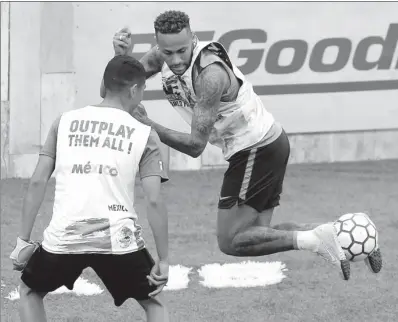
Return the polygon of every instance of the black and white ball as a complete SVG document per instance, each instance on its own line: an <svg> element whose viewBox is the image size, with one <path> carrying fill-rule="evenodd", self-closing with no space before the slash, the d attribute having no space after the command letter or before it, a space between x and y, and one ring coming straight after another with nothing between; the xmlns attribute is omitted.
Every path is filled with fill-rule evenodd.
<svg viewBox="0 0 398 322"><path fill-rule="evenodd" d="M347 259L354 262L363 260L367 258L371 252L375 249L378 244L378 233L375 225L365 213L348 213L343 215L337 220L334 223L338 235L338 239L345 252Z"/></svg>

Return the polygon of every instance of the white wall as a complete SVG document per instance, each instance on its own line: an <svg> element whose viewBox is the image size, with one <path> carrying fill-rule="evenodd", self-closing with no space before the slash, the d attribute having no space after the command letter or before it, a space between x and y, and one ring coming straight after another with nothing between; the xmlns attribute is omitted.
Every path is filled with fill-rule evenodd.
<svg viewBox="0 0 398 322"><path fill-rule="evenodd" d="M394 25L383 51L380 44L371 45L365 59L368 63L391 59L391 64L382 63L382 69L376 67L365 70L357 70L358 54L356 50L362 40L369 37L377 37L376 42L385 39L391 24L397 23L398 3L231 3L104 3L75 3L74 59L76 70L77 92L75 107L82 106L99 100L99 86L105 64L113 56L112 37L116 30L125 26L131 27L136 41L144 42L134 47L133 52L139 56L153 45L153 22L158 14L170 8L185 11L190 16L192 29L206 40L219 40L227 46L228 35L242 33L251 36L256 33L264 37L263 42L253 43L249 39L234 40L229 47L229 53L233 62L239 67L252 63L257 58L244 58L248 51L258 50L259 60L252 72L248 71L247 77L255 86L260 87L259 93L268 93L261 97L267 107L282 124L291 137L298 133L315 133L309 137L300 136L294 140L297 153L304 147L323 157L309 157L307 153L300 156L293 154L291 160L298 162L307 162L306 158L321 162L347 159L346 152L340 157L338 145L332 143L318 146L319 133L348 131L398 129L398 49L396 45L398 37L398 26ZM190 131L188 127L169 104L162 99L159 75L148 82L146 97L157 98L145 102L149 115L161 124L180 131ZM294 39L308 48L302 67L293 72L284 74L273 74L277 62L272 60L272 46L279 42ZM170 169L198 169L204 166L225 165L221 152L210 145L199 159L194 159L170 149ZM342 46L351 46L348 52L342 47L339 54L336 46L327 49L322 60L324 64L334 64L338 58L348 61L339 70L332 72L314 72L313 62L319 57L319 45L327 38L344 38ZM293 59L294 49L286 49L280 52L279 66L290 65ZM364 139L354 134L342 134L335 141L340 143L342 137L360 146ZM370 141L375 142L382 140L386 133L372 132ZM275 90L295 94L275 95ZM353 160L361 159L360 154L353 154ZM397 138L394 130L389 141ZM398 150L393 149L393 155L398 157ZM390 90L375 90L387 86ZM364 158L375 156L374 152ZM364 52L360 47L359 55ZM392 157L387 153L384 157Z"/></svg>
<svg viewBox="0 0 398 322"><path fill-rule="evenodd" d="M10 7L10 39L9 82L5 82L7 61L3 24L8 24L3 17L4 2L2 5L2 152L10 155L2 155L2 178L5 160L10 163L6 175L25 177L31 175L37 159L37 154L46 137L51 124L58 113L101 101L99 89L104 67L113 55L112 38L115 31L124 26L131 27L137 44L133 51L138 57L153 44L153 22L158 14L168 9L183 10L190 15L192 28L204 40L220 40L228 48L231 58L253 84L268 108L283 125L291 138L292 148L291 163L347 161L374 159L398 158L398 50L397 45L398 3L256 3L232 2L228 3L96 2L11 2ZM161 99L162 95L159 76L148 82L145 104L151 117L165 126L182 131L190 130L168 103ZM194 159L170 149L165 149L171 169L194 169L225 164L220 151L210 145L199 159ZM281 51L279 61L274 54L281 43L299 46L296 51L288 48ZM319 46L335 41L341 48L333 46L326 49L322 61L318 59L321 55ZM377 43L369 47L366 57L361 55L368 41ZM244 38L256 36L261 39L255 42L237 37ZM9 102L3 100L3 94L7 92L8 83ZM333 69L337 71L321 72L316 68ZM274 73L286 69L285 75Z"/></svg>
<svg viewBox="0 0 398 322"><path fill-rule="evenodd" d="M190 15L192 28L198 32L213 32L215 41L227 33L240 31L252 36L257 32L267 38L263 42L254 44L247 39L233 41L229 49L232 60L238 67L247 64L247 59L238 57L239 53L245 55L243 51L257 49L261 58L257 68L247 76L254 86L262 86L260 92L274 93L277 89L283 92L306 91L315 92L321 90L327 93L299 93L295 95L273 95L261 96L267 107L284 126L289 133L301 133L398 128L398 50L397 46L398 36L398 3L211 3L81 3L75 5L75 60L79 92L76 99L76 106L87 104L98 98L98 86L104 66L113 53L112 35L118 28L129 26L135 35L153 33L153 22L157 15L167 9L181 9ZM269 50L276 42L293 40L308 48L302 67L294 72L279 75L271 73L277 66L272 57L275 50ZM322 63L333 65L337 58L348 61L341 69L333 72L313 72L320 57L319 45L314 50L315 44L327 38L346 38L325 41L343 43L339 55L337 46L327 47ZM381 60L379 67L363 63L358 68L369 66L370 70L359 70L353 66L353 61L361 64L361 53L365 53L363 46L363 38L377 37L376 42L385 39L391 25L388 43L384 43L384 50L377 44L370 46L366 58L369 63ZM163 120L172 110L165 101L146 102L152 116ZM289 65L293 57L294 49L286 49L281 52L279 65ZM160 90L160 82L158 78L149 82L148 90ZM142 44L133 49L135 53L143 52L150 48L150 44ZM167 125L182 129L182 123L174 118ZM373 90L379 87L395 87L396 90ZM276 85L293 85L289 87L271 87ZM365 87L365 91L349 91ZM377 81L390 82L386 83L368 83ZM296 54L296 58L300 58L300 50ZM299 84L313 84L300 87ZM249 28L257 31L246 32Z"/></svg>
<svg viewBox="0 0 398 322"><path fill-rule="evenodd" d="M8 143L9 137L9 21L10 7L8 2L1 2L1 126L0 133L1 167L1 178L5 177L8 171L9 161L9 147Z"/></svg>
<svg viewBox="0 0 398 322"><path fill-rule="evenodd" d="M1 101L8 101L8 92L9 86L8 82L9 78L8 79L9 67L9 2L1 2Z"/></svg>

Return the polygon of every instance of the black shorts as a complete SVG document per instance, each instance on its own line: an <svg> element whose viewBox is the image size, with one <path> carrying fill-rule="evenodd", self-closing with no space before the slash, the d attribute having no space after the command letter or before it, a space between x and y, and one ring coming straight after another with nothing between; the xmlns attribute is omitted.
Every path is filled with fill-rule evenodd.
<svg viewBox="0 0 398 322"><path fill-rule="evenodd" d="M218 206L221 209L228 209L237 204L241 205L245 204L255 209L260 212L273 208L279 205L280 196L290 153L290 144L286 133L282 131L281 135L274 141L270 144L262 147L249 150L242 151L235 154L228 160L229 166L225 173L220 195Z"/></svg>
<svg viewBox="0 0 398 322"><path fill-rule="evenodd" d="M22 274L21 279L28 287L37 292L49 293L63 286L65 286L72 291L75 282L81 274L84 269L91 267L96 273L102 281L112 296L116 306L120 306L129 298L133 298L137 300L144 300L149 298L148 294L155 290L156 286L150 286L146 276L149 275L154 263L152 258L146 248L138 251L120 255L108 254L56 254L48 252L41 247L33 254Z"/></svg>

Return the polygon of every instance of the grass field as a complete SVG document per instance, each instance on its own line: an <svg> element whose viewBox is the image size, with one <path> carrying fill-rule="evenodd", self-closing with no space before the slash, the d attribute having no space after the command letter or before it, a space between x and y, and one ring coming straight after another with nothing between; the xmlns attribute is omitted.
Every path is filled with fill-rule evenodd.
<svg viewBox="0 0 398 322"><path fill-rule="evenodd" d="M215 233L216 210L219 190L223 174L223 170L212 170L200 172L172 172L164 190L169 212L170 250L170 265L179 264L193 268L188 289L164 292L170 308L171 321L192 322L234 321L267 322L290 321L310 322L347 321L391 322L398 320L398 215L398 161L373 162L318 165L292 165L288 169L281 206L276 213L274 222L292 221L301 222L320 222L332 220L347 212L364 211L369 213L379 230L381 248L384 255L384 268L379 275L371 274L363 263L353 263L351 281L343 281L335 269L313 254L295 251L270 256L247 259L262 262L281 261L287 266L286 277L280 283L264 287L240 288L207 288L199 284L198 269L203 265L213 263L232 263L247 260L223 255L217 248ZM22 200L28 180L1 180L1 321L19 321L17 313L18 301L11 301L5 298L18 285L18 273L13 271L8 257L14 245L22 204ZM125 321L144 321L144 313L132 299L119 308L114 307L109 293L105 292L101 295L80 297L69 294L48 296L45 303L50 321L93 321L98 322ZM48 189L45 200L35 225L33 237L40 239L43 229L50 219L52 207L54 183ZM154 252L154 244L145 216L145 208L142 190L138 188L137 206L149 249ZM86 270L83 276L104 288L92 271Z"/></svg>

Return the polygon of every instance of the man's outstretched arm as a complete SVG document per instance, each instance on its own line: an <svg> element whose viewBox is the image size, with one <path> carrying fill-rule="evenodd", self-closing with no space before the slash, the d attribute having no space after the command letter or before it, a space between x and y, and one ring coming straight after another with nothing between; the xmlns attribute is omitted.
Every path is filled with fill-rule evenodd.
<svg viewBox="0 0 398 322"><path fill-rule="evenodd" d="M30 180L28 190L24 199L23 204L22 214L20 227L19 232L19 236L22 240L29 241L34 224L36 218L40 207L44 199L45 194L46 190L47 184L54 170L55 166L55 160L47 155L40 155L39 160L33 175Z"/></svg>
<svg viewBox="0 0 398 322"><path fill-rule="evenodd" d="M139 60L144 67L146 74L147 79L162 71L161 70L164 62L159 53L156 47L153 47ZM116 33L113 39L113 43L115 54L115 56L120 55L127 55L133 57L132 48L131 37L131 33L129 29L125 28ZM104 82L102 79L100 90L100 94L103 99L105 96L105 91Z"/></svg>
<svg viewBox="0 0 398 322"><path fill-rule="evenodd" d="M158 134L163 143L183 153L195 158L201 155L208 142L210 134L217 117L217 113L223 93L230 85L230 80L227 72L220 64L212 64L203 69L195 83L198 100L193 109L193 117L191 125L191 133L183 133L169 129L149 119L143 120L139 120L151 126Z"/></svg>
<svg viewBox="0 0 398 322"><path fill-rule="evenodd" d="M161 71L164 61L163 60L160 56L159 52L156 47L153 47L139 60L144 67L146 72L146 77L147 79L155 75ZM132 51L130 54L130 52L127 54L133 56Z"/></svg>
<svg viewBox="0 0 398 322"><path fill-rule="evenodd" d="M44 199L47 184L55 168L57 139L58 125L60 120L59 116L53 123L41 152L40 153L38 162L34 172L30 180L29 186L23 202L21 222L19 232L19 237L24 240L29 240L31 235L35 220L40 207Z"/></svg>

